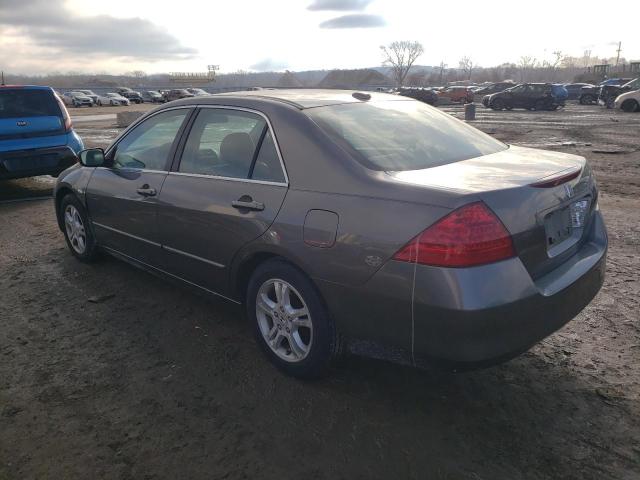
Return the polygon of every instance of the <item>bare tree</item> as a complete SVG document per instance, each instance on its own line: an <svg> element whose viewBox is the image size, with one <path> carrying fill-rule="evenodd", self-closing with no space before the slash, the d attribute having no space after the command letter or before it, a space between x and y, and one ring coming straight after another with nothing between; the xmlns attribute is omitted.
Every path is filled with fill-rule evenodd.
<svg viewBox="0 0 640 480"><path fill-rule="evenodd" d="M537 60L533 57L529 56L521 56L519 62L521 77L521 81L524 82L527 80L528 70L535 68L537 64Z"/></svg>
<svg viewBox="0 0 640 480"><path fill-rule="evenodd" d="M423 54L424 50L423 45L416 41L395 41L387 46L380 47L385 57L382 65L391 65L392 73L397 86L402 86L406 77L415 61Z"/></svg>
<svg viewBox="0 0 640 480"><path fill-rule="evenodd" d="M473 61L470 57L466 56L459 61L459 67L465 74L465 75L469 81L471 78L472 73L475 66Z"/></svg>

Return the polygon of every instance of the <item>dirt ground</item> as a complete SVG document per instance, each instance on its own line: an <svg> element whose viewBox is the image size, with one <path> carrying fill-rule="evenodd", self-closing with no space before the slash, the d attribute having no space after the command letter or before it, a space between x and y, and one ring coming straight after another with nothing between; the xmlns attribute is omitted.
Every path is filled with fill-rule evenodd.
<svg viewBox="0 0 640 480"><path fill-rule="evenodd" d="M580 154L590 159L601 188L601 206L610 234L607 280L600 294L575 320L521 357L495 368L461 374L419 370L361 358L350 357L327 379L309 384L283 376L264 360L238 307L207 299L108 257L94 265L79 264L68 252L54 221L52 200L39 198L49 194L53 182L46 178L0 182L0 479L236 479L240 478L371 479L640 479L640 116L573 104L559 112L492 112L480 108L476 126L507 142ZM88 145L104 145L119 132L107 122L83 122L76 125ZM461 116L461 107L447 107L445 111Z"/></svg>

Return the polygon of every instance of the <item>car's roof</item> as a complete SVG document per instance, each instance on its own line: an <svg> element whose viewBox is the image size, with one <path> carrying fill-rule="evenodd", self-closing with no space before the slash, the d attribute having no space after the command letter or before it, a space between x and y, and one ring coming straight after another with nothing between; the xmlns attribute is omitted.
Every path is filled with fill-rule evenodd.
<svg viewBox="0 0 640 480"><path fill-rule="evenodd" d="M192 100L195 103L219 103L221 97L230 98L279 101L301 109L349 103L360 103L364 101L387 100L406 101L406 98L379 92L361 92L353 90L309 89L276 89L272 90L265 90L232 92L217 94Z"/></svg>
<svg viewBox="0 0 640 480"><path fill-rule="evenodd" d="M28 85L0 85L0 89L20 89L41 90L52 90L52 88L48 86Z"/></svg>

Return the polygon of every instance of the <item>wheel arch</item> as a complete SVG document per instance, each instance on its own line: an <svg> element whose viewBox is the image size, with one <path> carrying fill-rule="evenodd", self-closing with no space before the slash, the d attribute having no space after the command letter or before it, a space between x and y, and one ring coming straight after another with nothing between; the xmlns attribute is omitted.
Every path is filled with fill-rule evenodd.
<svg viewBox="0 0 640 480"><path fill-rule="evenodd" d="M280 250L262 245L263 248L253 249L244 252L238 255L232 266L230 274L230 284L232 297L237 299L244 303L250 278L253 273L260 265L269 260L275 259L279 259L289 264L300 271L307 276L316 289L320 291L306 268L303 262Z"/></svg>
<svg viewBox="0 0 640 480"><path fill-rule="evenodd" d="M62 215L61 206L62 199L67 195L71 194L77 197L72 188L67 185L63 185L56 190L54 199L55 205L56 217L59 229L63 231L64 227L64 223Z"/></svg>

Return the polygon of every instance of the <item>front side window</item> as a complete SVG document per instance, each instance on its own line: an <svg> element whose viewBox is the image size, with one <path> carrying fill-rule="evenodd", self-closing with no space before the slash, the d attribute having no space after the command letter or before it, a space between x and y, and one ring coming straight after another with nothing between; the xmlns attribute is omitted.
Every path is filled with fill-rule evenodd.
<svg viewBox="0 0 640 480"><path fill-rule="evenodd" d="M117 145L113 161L113 168L130 168L165 171L170 151L174 141L188 113L187 108L160 113L149 118L137 126Z"/></svg>
<svg viewBox="0 0 640 480"><path fill-rule="evenodd" d="M254 113L227 109L202 109L192 127L180 163L179 172L223 177L284 182L284 176L271 134L263 117Z"/></svg>
<svg viewBox="0 0 640 480"><path fill-rule="evenodd" d="M436 109L416 101L380 101L368 103L358 103L335 105L308 109L303 111L314 121L337 143L350 152L354 158L368 168L383 171L398 171L422 169L459 161L490 154L505 150L507 146L484 133Z"/></svg>

